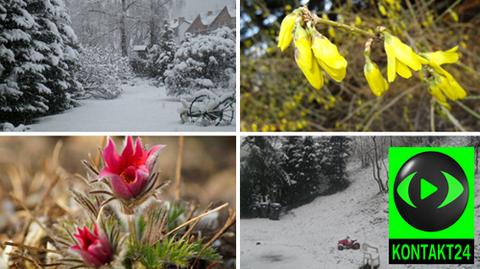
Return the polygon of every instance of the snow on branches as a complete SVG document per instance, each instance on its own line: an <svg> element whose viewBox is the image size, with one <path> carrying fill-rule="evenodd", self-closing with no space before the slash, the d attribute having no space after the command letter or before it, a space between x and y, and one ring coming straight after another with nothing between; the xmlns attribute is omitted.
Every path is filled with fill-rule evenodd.
<svg viewBox="0 0 480 269"><path fill-rule="evenodd" d="M217 88L224 89L232 86L231 78L235 71L235 31L225 27L217 30L208 35L202 35L186 38L177 51L172 65L170 69L166 71L165 83L167 90L170 95L181 95L190 94L201 89L213 89Z"/></svg>
<svg viewBox="0 0 480 269"><path fill-rule="evenodd" d="M81 89L81 85L76 80L74 74L75 65L77 60L77 39L70 27L70 19L61 0L40 0L34 1L18 0L0 1L0 121L7 121L16 125L29 122L35 117L58 112L69 108L73 105L71 96Z"/></svg>
<svg viewBox="0 0 480 269"><path fill-rule="evenodd" d="M77 73L78 79L83 85L84 91L82 95L77 97L79 99L87 99L91 98L96 99L112 99L118 96L122 91L120 87L121 82L132 77L132 73L128 58L122 57L104 49L96 47L87 47L82 50L80 61L80 67Z"/></svg>

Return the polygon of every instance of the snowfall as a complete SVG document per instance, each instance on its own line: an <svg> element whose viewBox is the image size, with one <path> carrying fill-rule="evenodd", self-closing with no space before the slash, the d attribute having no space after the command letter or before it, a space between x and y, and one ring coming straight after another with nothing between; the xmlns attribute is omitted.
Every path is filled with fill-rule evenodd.
<svg viewBox="0 0 480 269"><path fill-rule="evenodd" d="M241 269L281 269L360 268L363 257L362 250L337 250L337 241L348 236L352 239L356 239L361 243L366 243L379 248L380 268L478 268L478 265L455 266L449 265L441 266L402 265L396 266L388 265L388 196L378 194L378 187L372 177L372 168L360 169L360 164L355 162L349 164L348 169L351 185L343 191L329 196L320 196L311 203L292 210L282 216L279 221L264 219L241 219L240 227L241 237ZM480 260L480 229L478 224L480 220L480 192L477 186L476 191L476 237L475 261ZM479 183L480 176L475 179ZM384 178L386 171L382 171Z"/></svg>
<svg viewBox="0 0 480 269"><path fill-rule="evenodd" d="M45 117L39 119L33 124L27 126L27 130L35 132L49 132L64 131L81 132L85 131L92 132L98 131L105 132L146 132L169 131L173 132L178 131L203 131L207 132L214 131L235 131L235 119L230 126L203 126L191 123L182 123L179 114L179 110L182 106L181 101L177 98L167 96L165 88L152 86L150 81L144 79L138 78L122 86L123 92L118 98L110 100L86 100L80 101L81 105L63 113Z"/></svg>

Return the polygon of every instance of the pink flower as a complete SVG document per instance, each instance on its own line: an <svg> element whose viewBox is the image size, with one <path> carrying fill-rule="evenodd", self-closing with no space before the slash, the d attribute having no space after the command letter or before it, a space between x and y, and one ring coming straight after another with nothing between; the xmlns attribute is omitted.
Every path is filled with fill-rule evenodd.
<svg viewBox="0 0 480 269"><path fill-rule="evenodd" d="M102 179L106 177L110 178L113 191L118 197L126 200L134 198L141 194L147 185L157 157L159 152L165 145L158 145L154 146L148 151L143 148L140 138L135 141L135 148L132 136L128 136L126 139L126 144L121 155L118 155L115 145L112 139L110 138L102 153L105 165L99 175L99 179Z"/></svg>
<svg viewBox="0 0 480 269"><path fill-rule="evenodd" d="M77 241L77 245L72 246L71 249L79 253L83 260L85 264L91 267L98 268L106 264L111 262L113 258L112 248L106 236L99 233L97 225L95 224L93 233L89 231L86 225L83 229L77 228L77 233L73 235Z"/></svg>

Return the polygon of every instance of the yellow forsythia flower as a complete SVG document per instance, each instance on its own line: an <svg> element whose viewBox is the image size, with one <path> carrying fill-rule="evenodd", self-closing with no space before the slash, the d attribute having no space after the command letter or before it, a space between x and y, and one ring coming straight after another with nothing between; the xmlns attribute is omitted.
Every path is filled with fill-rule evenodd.
<svg viewBox="0 0 480 269"><path fill-rule="evenodd" d="M430 87L430 91L432 95L436 98L438 102L443 105L447 104L445 96L451 100L457 100L462 99L466 96L466 92L459 84L452 75L447 72L446 71L446 75L434 73L434 80Z"/></svg>
<svg viewBox="0 0 480 269"><path fill-rule="evenodd" d="M412 48L402 42L396 37L386 32L384 34L384 45L387 56L388 65L387 66L387 76L388 82L392 82L395 80L397 72L401 76L405 78L410 78L412 74L410 68L415 71L421 70L422 64L429 62L415 53Z"/></svg>
<svg viewBox="0 0 480 269"><path fill-rule="evenodd" d="M295 27L296 21L299 15L295 12L291 13L284 18L281 24L279 35L278 44L278 49L279 47L281 51L283 51L289 46L293 39L293 31Z"/></svg>
<svg viewBox="0 0 480 269"><path fill-rule="evenodd" d="M437 83L432 83L430 86L429 91L430 89L430 94L442 105L448 108L450 108L450 106L447 101L445 95L443 94L439 84Z"/></svg>
<svg viewBox="0 0 480 269"><path fill-rule="evenodd" d="M454 11L453 10L449 10L449 13L452 18L455 22L458 22L459 20L458 14Z"/></svg>
<svg viewBox="0 0 480 269"><path fill-rule="evenodd" d="M338 82L342 81L345 77L346 73L347 63L346 59L339 53L337 46L332 43L325 37L317 33L316 33L313 38L312 50L315 57L321 68L333 79Z"/></svg>
<svg viewBox="0 0 480 269"><path fill-rule="evenodd" d="M381 14L381 15L386 16L387 14L385 7L381 4L379 4L378 7Z"/></svg>
<svg viewBox="0 0 480 269"><path fill-rule="evenodd" d="M446 71L442 68L441 67L442 64L449 64L458 62L459 58L459 56L457 52L458 48L458 46L456 46L446 51L437 51L429 53L424 53L420 55L424 56L428 61L428 64L438 72L443 75Z"/></svg>
<svg viewBox="0 0 480 269"><path fill-rule="evenodd" d="M317 61L315 61L312 50L312 44L311 37L303 27L297 26L295 33L295 59L297 64L311 85L316 89L320 89L323 85L324 80Z"/></svg>
<svg viewBox="0 0 480 269"><path fill-rule="evenodd" d="M355 18L355 24L356 26L360 26L362 23L362 19L357 15Z"/></svg>
<svg viewBox="0 0 480 269"><path fill-rule="evenodd" d="M449 99L453 100L457 100L465 98L467 94L465 90L456 80L450 73L446 72L445 75L445 79L448 83L444 83L445 87L445 93Z"/></svg>
<svg viewBox="0 0 480 269"><path fill-rule="evenodd" d="M388 90L389 86L388 82L385 80L379 68L375 63L371 61L369 57L365 57L365 61L366 61L364 68L364 74L367 81L372 92L377 96L381 96L384 92Z"/></svg>
<svg viewBox="0 0 480 269"><path fill-rule="evenodd" d="M336 34L336 33L333 27L329 27L328 29L328 33L331 38L335 38Z"/></svg>

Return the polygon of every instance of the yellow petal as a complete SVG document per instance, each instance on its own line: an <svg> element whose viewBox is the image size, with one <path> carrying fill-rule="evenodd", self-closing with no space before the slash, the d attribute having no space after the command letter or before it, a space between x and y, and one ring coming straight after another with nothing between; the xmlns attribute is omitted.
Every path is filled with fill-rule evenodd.
<svg viewBox="0 0 480 269"><path fill-rule="evenodd" d="M437 77L437 85L438 87L447 98L453 100L457 100L457 96L455 90L452 89L449 82L446 77L445 77L441 75L435 77Z"/></svg>
<svg viewBox="0 0 480 269"><path fill-rule="evenodd" d="M371 90L376 96L380 96L387 90L389 85L385 79L383 77L380 70L376 64L367 59L364 68L364 74L367 81Z"/></svg>
<svg viewBox="0 0 480 269"><path fill-rule="evenodd" d="M452 96L455 98L451 98L449 99L456 100L465 98L467 94L465 90L456 80L451 74L447 73L446 79L448 82L448 87L449 91L453 92Z"/></svg>
<svg viewBox="0 0 480 269"><path fill-rule="evenodd" d="M345 78L346 74L346 68L342 68L336 69L332 68L321 61L318 61L318 63L323 70L333 79L338 82L340 82Z"/></svg>
<svg viewBox="0 0 480 269"><path fill-rule="evenodd" d="M278 46L279 47L281 51L283 51L289 46L293 39L293 32L298 15L295 14L297 13L291 13L284 18L281 24L279 35Z"/></svg>
<svg viewBox="0 0 480 269"><path fill-rule="evenodd" d="M316 35L313 39L312 48L313 53L316 59L320 65L329 75L333 79L338 82L342 81L345 77L346 73L346 68L348 64L344 57L338 52L338 48L326 38L320 35Z"/></svg>
<svg viewBox="0 0 480 269"><path fill-rule="evenodd" d="M314 55L318 61L321 61L332 68L337 69L346 68L347 64L348 64L345 58L340 54L336 45L330 42L330 40L320 35L316 35L313 39L312 48Z"/></svg>
<svg viewBox="0 0 480 269"><path fill-rule="evenodd" d="M385 42L389 42L392 47L394 51L395 55L396 58L403 63L415 71L417 71L421 69L421 63L418 57L419 57L412 49L412 48L400 41L401 40L396 37L388 34L386 36Z"/></svg>
<svg viewBox="0 0 480 269"><path fill-rule="evenodd" d="M355 24L356 26L360 26L362 23L362 19L357 15L355 18Z"/></svg>
<svg viewBox="0 0 480 269"><path fill-rule="evenodd" d="M435 65L449 64L458 62L459 58L459 56L457 52L458 46L456 46L447 51L437 51L423 54L428 60L432 66Z"/></svg>
<svg viewBox="0 0 480 269"><path fill-rule="evenodd" d="M380 13L384 16L388 15L387 14L385 7L383 5L379 4L378 6Z"/></svg>
<svg viewBox="0 0 480 269"><path fill-rule="evenodd" d="M443 94L439 86L434 84L435 85L430 86L430 92L433 97L442 105L448 108L450 107L448 103L447 102L446 98Z"/></svg>
<svg viewBox="0 0 480 269"><path fill-rule="evenodd" d="M323 86L324 80L323 75L320 70L318 63L312 59L313 63L311 68L306 68L306 66L302 65L301 64L297 62L298 65L302 71L306 78L312 86L313 87L318 90L319 89Z"/></svg>
<svg viewBox="0 0 480 269"><path fill-rule="evenodd" d="M418 55L418 54L415 53L415 56L420 63L423 64L427 64L430 62L425 58L423 57Z"/></svg>
<svg viewBox="0 0 480 269"><path fill-rule="evenodd" d="M458 14L454 11L453 12L450 8L449 12L452 18L455 22L458 22L459 20Z"/></svg>
<svg viewBox="0 0 480 269"><path fill-rule="evenodd" d="M334 29L333 27L329 27L328 29L328 33L331 38L335 38L336 34Z"/></svg>
<svg viewBox="0 0 480 269"><path fill-rule="evenodd" d="M402 77L407 79L411 77L412 75L412 74L409 68L401 62L400 61L396 61L396 70L398 74Z"/></svg>
<svg viewBox="0 0 480 269"><path fill-rule="evenodd" d="M395 80L396 76L396 60L394 50L390 44L389 42L388 44L385 37L384 47L387 55L387 76L388 82L392 82Z"/></svg>
<svg viewBox="0 0 480 269"><path fill-rule="evenodd" d="M308 34L305 29L300 26L299 25L296 29L295 34L295 58L298 64L303 66L308 69L312 68L314 58L313 57L313 53L311 47L312 45L311 38Z"/></svg>

